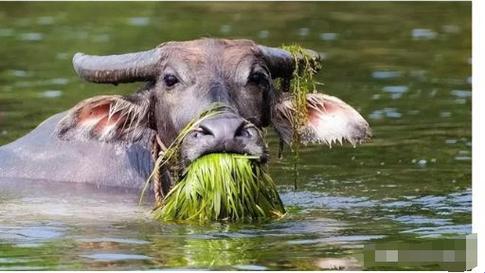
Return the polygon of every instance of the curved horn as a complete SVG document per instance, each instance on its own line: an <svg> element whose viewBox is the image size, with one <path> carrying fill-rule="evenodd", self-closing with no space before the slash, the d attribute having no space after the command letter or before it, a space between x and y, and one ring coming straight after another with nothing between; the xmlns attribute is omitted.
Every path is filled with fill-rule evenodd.
<svg viewBox="0 0 485 273"><path fill-rule="evenodd" d="M139 81L148 81L155 80L158 73L158 65L160 61L160 48L155 48L155 49L133 53L122 54L118 55L100 56L88 55L81 53L76 53L73 58L73 65L76 72L80 77L88 81L99 83L123 83Z"/></svg>
<svg viewBox="0 0 485 273"><path fill-rule="evenodd" d="M279 78L277 77L287 78L291 78L292 75L295 68L295 60L291 53L287 51L280 48L268 47L259 45L258 46L262 53L267 64L273 78ZM303 49L306 56L310 56L310 64L312 68L318 71L320 67L320 61L321 59L319 53L315 51L307 49ZM301 62L305 59L303 55L299 54L296 57L299 62Z"/></svg>

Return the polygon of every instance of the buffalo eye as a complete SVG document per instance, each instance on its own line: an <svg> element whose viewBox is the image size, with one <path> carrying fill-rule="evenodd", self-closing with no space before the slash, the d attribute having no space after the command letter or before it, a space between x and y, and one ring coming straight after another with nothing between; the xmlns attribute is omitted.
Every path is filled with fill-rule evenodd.
<svg viewBox="0 0 485 273"><path fill-rule="evenodd" d="M177 77L175 75L171 74L166 74L163 79L167 87L171 87L178 83L179 81Z"/></svg>
<svg viewBox="0 0 485 273"><path fill-rule="evenodd" d="M254 72L249 75L248 81L252 83L259 84L265 83L267 80L267 78L265 74L261 72Z"/></svg>

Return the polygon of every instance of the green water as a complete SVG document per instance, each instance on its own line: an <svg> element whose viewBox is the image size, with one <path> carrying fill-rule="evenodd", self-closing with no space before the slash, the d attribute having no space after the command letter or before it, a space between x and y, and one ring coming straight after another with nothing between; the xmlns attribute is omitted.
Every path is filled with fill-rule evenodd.
<svg viewBox="0 0 485 273"><path fill-rule="evenodd" d="M241 3L43 3L0 3L0 144L8 143L27 133L47 117L71 107L82 99L99 94L130 94L137 85L95 85L80 81L72 70L71 59L76 51L102 55L149 49L167 40L187 40L204 37L249 38L266 45L276 46L297 42L326 56L318 80L324 83L321 91L339 97L358 109L371 125L374 133L373 142L354 149L350 145L332 148L313 146L302 148L298 189L294 192L291 154L283 160L276 159L277 141L271 131L268 139L272 150L271 173L290 212L289 217L277 222L242 225L216 224L205 226L165 224L152 221L148 214L150 205L138 207L134 196L126 193L98 193L84 196L37 184L15 183L0 192L0 270L19 269L112 269L200 268L257 270L262 269L314 270L331 268L352 269L376 269L363 262L363 250L367 244L437 240L471 233L471 3L438 2L430 3L403 2ZM443 269L447 266L433 264L416 264L409 267L392 264L387 269Z"/></svg>

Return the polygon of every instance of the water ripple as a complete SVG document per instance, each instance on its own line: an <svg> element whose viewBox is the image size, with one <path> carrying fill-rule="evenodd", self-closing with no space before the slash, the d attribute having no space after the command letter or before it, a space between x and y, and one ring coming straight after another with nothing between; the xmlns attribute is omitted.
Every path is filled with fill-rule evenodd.
<svg viewBox="0 0 485 273"><path fill-rule="evenodd" d="M305 27L298 29L298 35L302 37L305 37L309 35L310 31L310 29Z"/></svg>
<svg viewBox="0 0 485 273"><path fill-rule="evenodd" d="M433 218L423 216L419 215L408 215L404 216L397 217L393 220L406 224L417 225L428 224L435 225L433 226L440 225L448 225L452 223L451 220L452 219Z"/></svg>
<svg viewBox="0 0 485 273"><path fill-rule="evenodd" d="M309 192L305 191L298 192L292 192L282 193L281 197L285 205L290 205L307 208L321 208L339 210L344 209L348 209L365 208L375 206L377 202L364 197L356 197L330 196L326 194Z"/></svg>
<svg viewBox="0 0 485 273"><path fill-rule="evenodd" d="M401 73L398 71L375 71L373 72L372 73L372 77L375 79L392 79L397 78L401 76Z"/></svg>
<svg viewBox="0 0 485 273"><path fill-rule="evenodd" d="M142 255L129 254L119 253L93 253L95 254L79 255L82 257L92 259L97 261L112 262L116 261L137 260L151 260L152 258L148 256Z"/></svg>
<svg viewBox="0 0 485 273"><path fill-rule="evenodd" d="M128 19L128 24L132 26L148 26L150 23L150 18L148 17L133 17Z"/></svg>
<svg viewBox="0 0 485 273"><path fill-rule="evenodd" d="M336 33L321 33L320 36L320 40L325 41L333 41L337 39L338 34Z"/></svg>
<svg viewBox="0 0 485 273"><path fill-rule="evenodd" d="M414 40L431 40L436 38L438 34L430 29L421 28L417 28L412 30L411 35Z"/></svg>
<svg viewBox="0 0 485 273"><path fill-rule="evenodd" d="M400 95L408 91L409 88L407 86L399 85L397 86L385 86L382 91L393 94L398 94Z"/></svg>
<svg viewBox="0 0 485 273"><path fill-rule="evenodd" d="M262 30L258 33L258 37L262 39L267 39L269 36L270 32L267 30Z"/></svg>
<svg viewBox="0 0 485 273"><path fill-rule="evenodd" d="M377 120L379 119L388 118L401 118L402 116L403 115L399 112L398 112L396 108L383 108L385 109L377 110L373 111L370 115L369 113L369 118Z"/></svg>
<svg viewBox="0 0 485 273"><path fill-rule="evenodd" d="M38 41L40 41L44 39L44 35L42 33L38 33L33 32L29 33L22 33L19 38L20 38L20 40L33 42Z"/></svg>
<svg viewBox="0 0 485 273"><path fill-rule="evenodd" d="M471 224L463 224L459 225L451 225L439 226L421 227L413 229L409 229L401 232L404 233L415 233L417 234L421 236L419 237L440 237L444 235L445 234L468 234L472 232L472 228Z"/></svg>
<svg viewBox="0 0 485 273"><path fill-rule="evenodd" d="M452 95L460 98L468 98L472 96L472 92L467 90L453 90L449 93Z"/></svg>
<svg viewBox="0 0 485 273"><path fill-rule="evenodd" d="M224 34L226 34L230 33L232 29L231 25L222 25L221 24L220 29L219 31Z"/></svg>
<svg viewBox="0 0 485 273"><path fill-rule="evenodd" d="M38 17L37 20L37 24L42 25L51 25L55 23L55 21L54 17L50 16L45 16L41 17Z"/></svg>
<svg viewBox="0 0 485 273"><path fill-rule="evenodd" d="M62 95L62 91L58 90L47 90L43 92L39 95L42 97L49 98L57 98L61 96Z"/></svg>

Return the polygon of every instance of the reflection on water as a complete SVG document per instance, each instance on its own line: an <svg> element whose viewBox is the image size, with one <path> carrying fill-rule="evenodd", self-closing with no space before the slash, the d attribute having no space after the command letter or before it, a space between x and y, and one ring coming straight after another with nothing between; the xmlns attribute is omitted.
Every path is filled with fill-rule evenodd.
<svg viewBox="0 0 485 273"><path fill-rule="evenodd" d="M52 114L66 110L82 99L99 94L130 94L137 84L114 86L90 84L79 80L71 68L71 57L78 51L94 54L109 54L149 49L166 40L184 40L205 37L247 38L272 46L296 42L320 52L325 59L318 80L322 91L341 98L357 108L370 123L374 133L372 142L354 149L349 145L330 149L314 146L302 147L298 191L293 190L293 163L287 152L284 160L277 160L277 138L268 129L268 141L272 151L271 172L289 212L284 219L268 223L240 224L216 223L206 226L159 223L150 220L150 204L137 205L138 193L82 187L68 188L61 185L28 181L0 180L0 270L83 269L112 269L199 268L251 270L284 269L365 269L361 251L367 243L439 239L471 232L471 14L470 3L398 3L382 2L260 3L249 5L242 3L55 3L19 3L0 3L0 38L2 42L0 72L0 144L5 144L23 135Z"/></svg>
<svg viewBox="0 0 485 273"><path fill-rule="evenodd" d="M0 268L19 269L56 269L60 262L50 260L68 255L72 259L62 259L61 269L88 268L94 269L112 266L116 268L200 268L225 269L314 269L331 267L335 265L350 269L363 269L358 250L368 242L373 242L390 238L416 236L421 238L436 237L448 234L467 234L471 232L471 223L457 224L455 217L460 213L469 215L471 211L471 190L453 193L446 196L405 196L399 199L374 200L366 197L344 196L332 196L328 194L308 191L288 191L281 189L283 200L289 211L288 215L281 220L257 224L232 224L216 223L206 226L179 224L162 224L152 221L148 214L149 207L136 205L137 193L108 193L89 186L75 189L62 184L52 185L29 181L21 181L28 188L19 193L15 186L20 182L4 181L0 214ZM41 265L38 260L17 260L13 258L18 253L51 253L43 256ZM22 267L24 263L37 265L33 267ZM30 197L40 193L43 197ZM378 220L379 228L374 225Z"/></svg>

